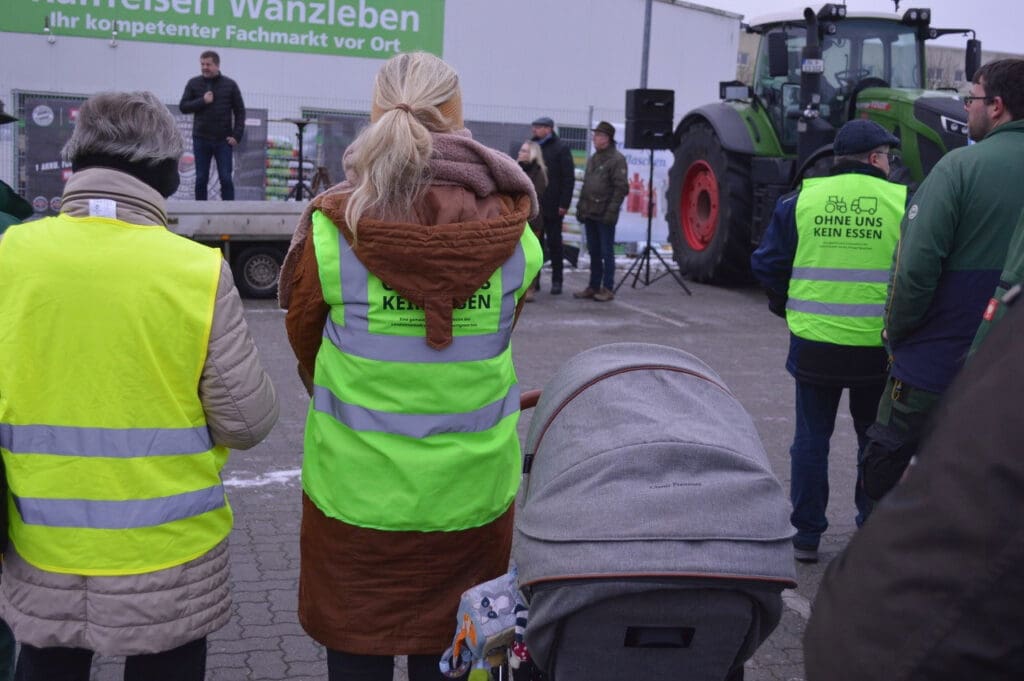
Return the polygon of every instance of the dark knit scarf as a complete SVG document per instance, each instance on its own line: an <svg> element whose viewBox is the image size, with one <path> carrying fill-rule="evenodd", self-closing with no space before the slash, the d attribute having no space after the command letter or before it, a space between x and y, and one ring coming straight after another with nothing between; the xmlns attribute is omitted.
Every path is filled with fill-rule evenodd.
<svg viewBox="0 0 1024 681"><path fill-rule="evenodd" d="M99 153L81 154L72 160L72 168L74 172L91 167L105 167L121 171L133 176L159 192L166 199L174 194L180 183L177 159L167 159L153 163L141 161L134 161L122 156Z"/></svg>

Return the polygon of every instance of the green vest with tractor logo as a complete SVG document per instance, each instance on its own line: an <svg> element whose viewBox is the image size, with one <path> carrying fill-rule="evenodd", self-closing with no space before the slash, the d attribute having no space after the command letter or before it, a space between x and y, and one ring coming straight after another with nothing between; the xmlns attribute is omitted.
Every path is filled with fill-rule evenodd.
<svg viewBox="0 0 1024 681"><path fill-rule="evenodd" d="M805 179L796 204L797 245L788 293L786 319L791 332L799 338L848 346L881 346L884 307L890 270L906 202L906 187L862 173L845 173L837 176Z"/></svg>
<svg viewBox="0 0 1024 681"><path fill-rule="evenodd" d="M513 364L510 339L517 303L541 265L541 247L527 225L513 255L461 306L453 310L452 343L439 351L426 344L425 311L402 297L363 265L336 226L323 213L314 212L312 233L324 299L331 306L314 371L314 390L307 417L302 475L304 491L325 515L357 526L389 531L453 531L485 525L506 511L514 499L522 471L518 436L519 388Z"/></svg>

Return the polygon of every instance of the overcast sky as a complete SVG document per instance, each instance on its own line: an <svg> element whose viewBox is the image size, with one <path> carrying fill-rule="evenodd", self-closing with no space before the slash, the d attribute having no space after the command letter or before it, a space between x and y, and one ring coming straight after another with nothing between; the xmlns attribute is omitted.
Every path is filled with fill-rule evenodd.
<svg viewBox="0 0 1024 681"><path fill-rule="evenodd" d="M982 42L984 50L1024 53L1024 23L1019 20L1021 6L1017 0L936 0L926 1L901 0L899 7L900 14L912 7L929 7L932 11L932 25L938 28L973 28ZM758 16L779 11L787 11L809 6L818 9L825 3L820 0L804 5L788 0L694 0L699 4L714 7L744 15L746 21ZM894 12L893 0L850 0L847 4L848 11L873 11ZM937 43L947 45L964 45L964 39L954 35L939 39Z"/></svg>

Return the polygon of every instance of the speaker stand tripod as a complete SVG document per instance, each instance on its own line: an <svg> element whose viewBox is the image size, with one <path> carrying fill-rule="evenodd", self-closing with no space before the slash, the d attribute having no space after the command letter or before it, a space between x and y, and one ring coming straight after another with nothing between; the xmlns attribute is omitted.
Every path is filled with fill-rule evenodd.
<svg viewBox="0 0 1024 681"><path fill-rule="evenodd" d="M688 295L693 295L678 272L674 270L658 251L652 247L652 227L654 196L653 186L654 152L653 147L649 152L649 175L647 196L648 202L646 234L646 243L642 252L634 261L614 288L613 293L617 292L624 282L633 274L632 288L636 288L641 276L641 271L645 272L642 284L646 286L670 274ZM665 271L652 279L650 261L652 255L660 261Z"/></svg>

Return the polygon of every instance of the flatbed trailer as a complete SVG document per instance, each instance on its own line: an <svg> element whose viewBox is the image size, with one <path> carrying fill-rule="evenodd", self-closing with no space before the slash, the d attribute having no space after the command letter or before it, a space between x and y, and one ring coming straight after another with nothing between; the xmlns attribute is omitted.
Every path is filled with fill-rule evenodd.
<svg viewBox="0 0 1024 681"><path fill-rule="evenodd" d="M280 268L299 218L309 201L202 201L168 200L167 207L170 230L176 233L207 245L220 248L231 267L238 288L242 296L253 298L270 298L276 294Z"/></svg>

